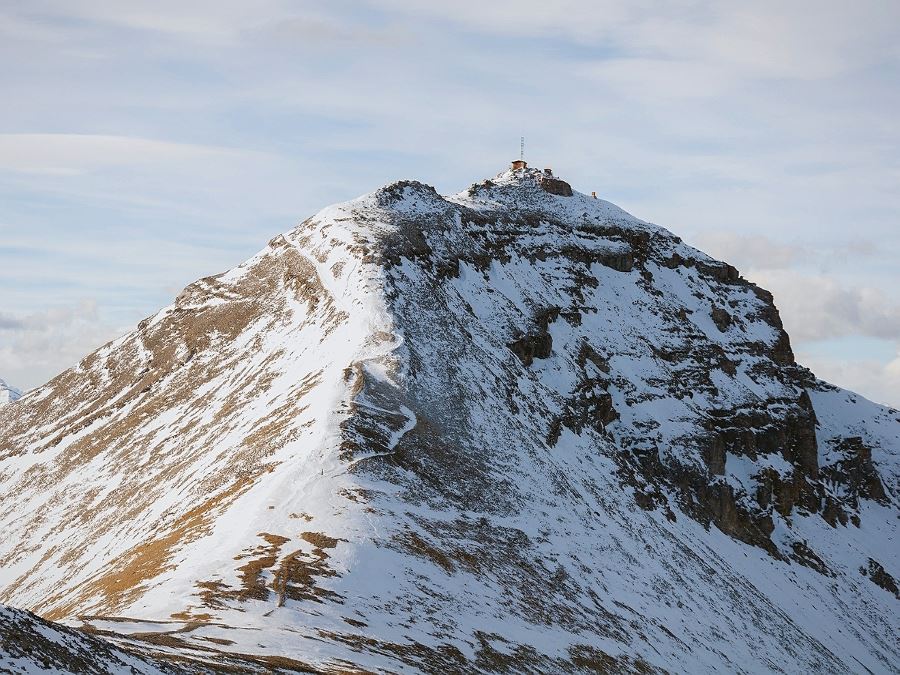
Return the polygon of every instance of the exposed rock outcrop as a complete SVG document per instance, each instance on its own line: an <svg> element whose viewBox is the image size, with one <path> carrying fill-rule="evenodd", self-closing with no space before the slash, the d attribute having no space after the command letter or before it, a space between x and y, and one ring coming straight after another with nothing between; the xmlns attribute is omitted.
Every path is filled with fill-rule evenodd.
<svg viewBox="0 0 900 675"><path fill-rule="evenodd" d="M540 178L540 186L547 192L554 195L568 197L574 196L571 186L563 180L542 174Z"/></svg>

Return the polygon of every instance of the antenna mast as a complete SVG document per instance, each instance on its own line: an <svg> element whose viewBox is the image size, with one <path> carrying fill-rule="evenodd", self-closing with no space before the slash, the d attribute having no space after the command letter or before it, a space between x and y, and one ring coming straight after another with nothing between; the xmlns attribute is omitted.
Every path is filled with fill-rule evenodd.
<svg viewBox="0 0 900 675"><path fill-rule="evenodd" d="M520 140L520 160L524 160L524 136L522 136Z"/></svg>

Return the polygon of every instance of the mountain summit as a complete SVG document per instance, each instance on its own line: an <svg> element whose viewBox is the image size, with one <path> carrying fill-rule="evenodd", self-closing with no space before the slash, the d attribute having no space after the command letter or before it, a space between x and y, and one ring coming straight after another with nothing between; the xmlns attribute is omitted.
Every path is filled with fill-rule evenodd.
<svg viewBox="0 0 900 675"><path fill-rule="evenodd" d="M546 172L521 167L446 197L420 182L404 181L318 212L240 266L188 286L170 305L0 414L0 602L93 631L142 654L258 668L452 672L839 672L896 669L900 413L818 380L796 362L771 295L667 231L584 194Z"/></svg>

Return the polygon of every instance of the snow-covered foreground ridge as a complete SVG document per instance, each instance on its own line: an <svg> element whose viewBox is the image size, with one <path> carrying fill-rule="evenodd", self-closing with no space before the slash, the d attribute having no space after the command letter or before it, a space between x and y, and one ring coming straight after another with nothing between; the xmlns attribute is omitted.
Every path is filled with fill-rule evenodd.
<svg viewBox="0 0 900 675"><path fill-rule="evenodd" d="M161 675L172 670L161 670L158 665L112 646L106 641L89 636L78 630L45 621L23 610L0 607L0 672L11 674L54 673L90 673L98 675L114 674L131 675L144 674Z"/></svg>
<svg viewBox="0 0 900 675"><path fill-rule="evenodd" d="M0 414L0 602L93 629L152 654L176 654L214 663L219 652L279 659L282 667L446 672L747 671L897 672L900 413L820 381L795 361L770 294L665 231L531 169L505 173L448 198L417 182L400 182L314 215L235 269L191 284L166 308Z"/></svg>

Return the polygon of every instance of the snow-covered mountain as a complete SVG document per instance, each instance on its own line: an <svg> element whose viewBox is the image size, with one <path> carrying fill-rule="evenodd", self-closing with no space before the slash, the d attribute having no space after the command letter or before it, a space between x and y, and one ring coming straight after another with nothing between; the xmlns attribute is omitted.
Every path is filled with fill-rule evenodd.
<svg viewBox="0 0 900 675"><path fill-rule="evenodd" d="M16 401L20 398L22 394L20 390L9 386L6 382L0 379L0 405Z"/></svg>
<svg viewBox="0 0 900 675"><path fill-rule="evenodd" d="M512 170L446 198L418 182L400 182L315 214L236 269L189 285L172 304L0 414L0 602L100 632L128 647L215 663L223 652L300 669L451 672L860 672L895 672L900 663L897 577L900 413L823 382L796 362L770 294L671 234L540 171Z"/></svg>

